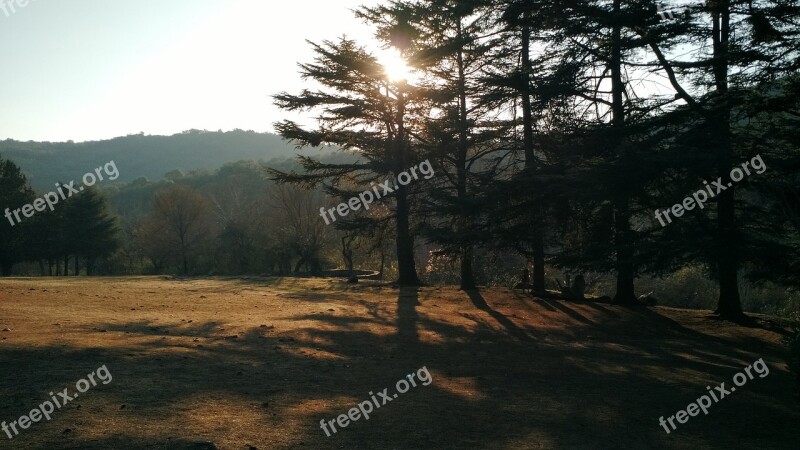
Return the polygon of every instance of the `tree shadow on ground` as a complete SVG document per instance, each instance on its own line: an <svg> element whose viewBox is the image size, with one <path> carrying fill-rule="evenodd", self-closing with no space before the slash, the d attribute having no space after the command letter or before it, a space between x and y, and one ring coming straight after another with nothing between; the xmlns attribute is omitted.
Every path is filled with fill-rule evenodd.
<svg viewBox="0 0 800 450"><path fill-rule="evenodd" d="M400 290L397 303L397 336L401 342L407 342L418 343L419 339L417 331L417 323L419 319L416 309L419 304L419 287L401 287Z"/></svg>
<svg viewBox="0 0 800 450"><path fill-rule="evenodd" d="M479 290L467 290L466 293L474 306L478 309L487 313L506 329L508 333L522 341L529 342L533 339L513 322L503 315L490 307L486 302Z"/></svg>
<svg viewBox="0 0 800 450"><path fill-rule="evenodd" d="M112 383L92 389L80 403L57 412L52 422L38 423L13 441L22 448L134 449L255 448L463 449L596 448L797 448L799 410L780 393L793 382L787 373L774 369L767 379L757 379L730 399L713 406L710 417L698 416L668 436L658 424L658 416L673 414L704 393L706 383L728 381L744 359L760 356L773 362L780 357L780 348L756 346L734 349L728 341L699 333L648 309L634 310L612 307L589 319L593 306L557 304L533 311L542 314L561 314L576 330L541 330L532 325L522 328L475 290L464 297L463 310L486 324L472 329L421 310L419 288L403 288L398 295L396 309L373 307L365 317L307 314L293 316L296 321L313 321L313 326L283 330L255 326L230 335L233 324L224 321L154 326L146 321L90 324L109 331L107 348L42 347L32 348L0 348L0 359L19 376L4 376L0 384L0 414L14 419L42 401L42 394L71 384L103 363L115 377ZM424 366L432 373L432 384L416 387L328 438L320 428L320 419L332 420L386 387L393 393L397 381ZM527 309L539 302L518 303L509 307ZM593 339L576 340L576 332L594 335Z"/></svg>

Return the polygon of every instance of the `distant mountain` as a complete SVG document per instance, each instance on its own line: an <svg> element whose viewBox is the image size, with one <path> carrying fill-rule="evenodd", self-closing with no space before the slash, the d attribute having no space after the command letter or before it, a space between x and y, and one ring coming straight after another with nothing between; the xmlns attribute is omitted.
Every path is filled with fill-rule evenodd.
<svg viewBox="0 0 800 450"><path fill-rule="evenodd" d="M56 182L77 180L85 174L113 159L121 175L116 182L129 182L145 176L152 181L160 180L169 172L179 169L186 173L195 170L215 170L230 162L245 160L265 160L291 158L297 153L293 146L274 134L237 130L226 132L215 132L192 130L171 136L130 135L109 140L78 143L23 142L11 140L0 141L0 156L13 161L21 167L35 190L50 190ZM314 150L309 154L319 154L319 150ZM331 150L322 150L327 153Z"/></svg>

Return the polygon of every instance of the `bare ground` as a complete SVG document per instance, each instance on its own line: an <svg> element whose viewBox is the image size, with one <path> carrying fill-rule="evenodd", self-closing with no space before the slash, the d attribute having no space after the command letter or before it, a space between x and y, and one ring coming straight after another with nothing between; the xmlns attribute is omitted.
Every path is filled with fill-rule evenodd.
<svg viewBox="0 0 800 450"><path fill-rule="evenodd" d="M0 448L95 449L605 449L631 448L680 449L800 449L800 408L777 331L736 326L707 319L708 312L658 308L626 308L602 304L536 300L500 288L468 294L451 288L400 289L365 283L352 287L330 279L220 279L182 280L142 277L99 279L13 279L0 281L0 413L0 421L12 422L49 398L49 391L74 390L75 382L105 363L114 381L98 385L54 413L51 421L36 423L11 440L0 431ZM672 415L723 381L730 387L733 375L761 357L768 363L770 375L752 380L667 436L657 418ZM386 387L393 393L396 381L424 366L432 373L432 384L415 388L328 438L320 428L320 419L332 420Z"/></svg>

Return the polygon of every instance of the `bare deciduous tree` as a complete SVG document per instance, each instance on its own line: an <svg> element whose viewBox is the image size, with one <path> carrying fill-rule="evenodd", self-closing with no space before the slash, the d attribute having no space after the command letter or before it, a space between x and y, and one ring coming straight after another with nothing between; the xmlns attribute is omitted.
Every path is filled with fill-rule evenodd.
<svg viewBox="0 0 800 450"><path fill-rule="evenodd" d="M325 204L325 199L323 194L317 191L311 191L292 185L276 185L269 190L270 205L273 209L271 218L275 229L283 242L290 243L295 253L299 256L294 271L299 272L304 265L312 275L319 275L322 270L322 254L332 236L333 228L328 226L320 219L319 212L320 206Z"/></svg>
<svg viewBox="0 0 800 450"><path fill-rule="evenodd" d="M178 185L173 188L155 193L153 199L153 210L151 218L150 229L155 232L150 235L179 255L182 274L189 274L190 259L202 243L207 240L209 232L209 204L203 195L190 187Z"/></svg>

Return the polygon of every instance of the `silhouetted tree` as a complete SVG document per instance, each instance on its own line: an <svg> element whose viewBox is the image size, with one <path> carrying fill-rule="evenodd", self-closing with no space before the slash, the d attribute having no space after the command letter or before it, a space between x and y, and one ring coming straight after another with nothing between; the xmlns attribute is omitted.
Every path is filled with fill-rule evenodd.
<svg viewBox="0 0 800 450"><path fill-rule="evenodd" d="M28 225L29 218L25 219L20 213L21 223L17 223L17 219L13 214L15 210L33 201L34 195L28 184L27 179L18 166L11 161L0 158L0 209L0 214L6 214L7 210L12 218L1 217L0 224L0 274L7 276L11 275L14 265L26 259L25 240L25 229Z"/></svg>
<svg viewBox="0 0 800 450"><path fill-rule="evenodd" d="M487 54L494 41L483 36L491 31L491 11L486 1L423 0L417 1L394 2L386 6L360 9L357 14L376 25L378 36L387 41L402 41L410 63L424 74L417 83L420 89L419 97L423 106L415 111L414 122L419 124L419 148L435 165L439 175L426 191L425 205L421 213L425 220L424 233L431 241L443 246L439 253L458 259L460 266L460 283L463 290L477 287L472 258L474 247L485 240L485 234L478 229L483 204L478 197L477 173L485 169L487 156L494 150L498 132L487 122L495 120L495 111L480 103L478 98L483 90L480 80L482 69L487 63Z"/></svg>
<svg viewBox="0 0 800 450"><path fill-rule="evenodd" d="M116 219L109 214L104 197L93 187L82 192L76 197L71 199L64 205L66 222L64 225L68 230L64 238L71 243L72 253L74 257L74 275L80 275L80 268L79 264L82 257L86 262L86 274L91 277L95 272L97 259L111 256L119 247L119 230Z"/></svg>
<svg viewBox="0 0 800 450"><path fill-rule="evenodd" d="M349 198L356 196L358 192L341 190L343 182L355 181L367 189L372 189L370 182L382 183L388 178L394 178L418 163L408 120L408 110L413 108L416 91L407 81L392 82L375 57L351 40L343 38L337 42L325 41L322 45L312 44L316 57L314 62L300 65L302 77L321 83L322 88L316 91L306 90L298 95L283 93L275 96L276 104L287 111L318 111L319 128L312 130L306 129L291 121L278 122L275 127L283 137L302 147L317 147L325 143L339 146L342 150L357 151L361 160L347 164L325 164L308 157L299 157L304 174L287 173L272 169L271 174L278 181L314 186L328 182L327 191L336 197ZM414 239L411 233L412 195L417 186L400 186L385 194L383 201L395 199L396 242L400 285L420 285L414 258Z"/></svg>
<svg viewBox="0 0 800 450"><path fill-rule="evenodd" d="M687 145L707 153L712 164L702 179L711 180L722 175L722 185L727 187L714 198L716 219L711 257L715 265L720 291L717 313L725 319L739 320L743 317L738 284L739 272L747 256L743 251L746 240L742 221L749 220L737 211L737 192L739 188L729 174L744 155L753 151L737 145L738 138L747 135L743 102L748 91L796 72L800 64L798 38L796 25L800 12L799 6L780 1L719 0L695 7L697 14L692 20L685 21L689 29L674 35L661 35L658 28L636 28L639 34L666 74L676 97L686 103L694 118L697 140ZM669 50L679 45L696 45L703 42L691 61L669 55ZM778 116L790 111L785 102L769 101L770 94L762 96L762 102Z"/></svg>

